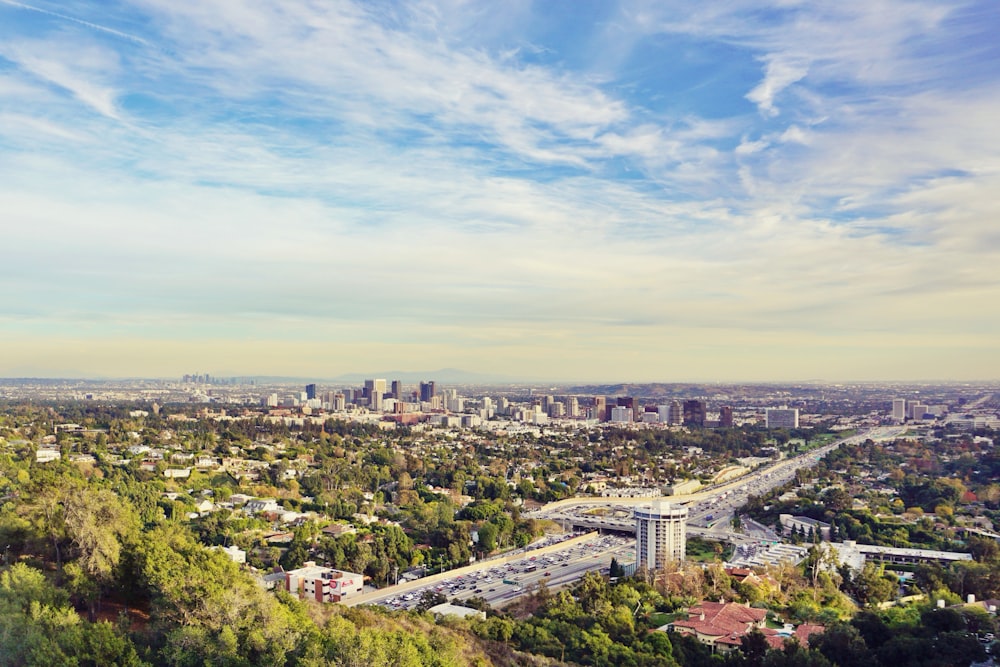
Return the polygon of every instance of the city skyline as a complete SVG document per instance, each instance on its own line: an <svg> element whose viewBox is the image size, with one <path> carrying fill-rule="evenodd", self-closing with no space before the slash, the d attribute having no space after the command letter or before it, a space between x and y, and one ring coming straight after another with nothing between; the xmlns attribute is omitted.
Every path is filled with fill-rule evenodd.
<svg viewBox="0 0 1000 667"><path fill-rule="evenodd" d="M995 222L1000 212L1000 137L992 127L1000 105L1000 16L989 2L846 2L833 7L730 2L704 7L668 2L416 2L226 5L143 0L133 3L0 2L0 198L4 212L0 301L0 377L177 377L195 368L213 375L329 377L392 367L413 371L447 367L526 380L659 382L1000 380L1000 238Z"/></svg>

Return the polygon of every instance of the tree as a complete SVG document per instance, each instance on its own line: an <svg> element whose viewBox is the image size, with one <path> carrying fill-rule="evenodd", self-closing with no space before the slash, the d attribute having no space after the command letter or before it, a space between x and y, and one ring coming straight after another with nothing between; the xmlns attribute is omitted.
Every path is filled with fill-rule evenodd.
<svg viewBox="0 0 1000 667"><path fill-rule="evenodd" d="M499 533L498 527L494 524L490 522L485 522L478 528L479 544L481 550L487 553L493 552L497 547L497 537Z"/></svg>
<svg viewBox="0 0 1000 667"><path fill-rule="evenodd" d="M898 586L898 579L893 575L886 573L883 566L870 562L866 562L862 570L852 581L853 592L858 601L864 604L872 605L894 599Z"/></svg>
<svg viewBox="0 0 1000 667"><path fill-rule="evenodd" d="M837 623L830 627L821 635L809 643L831 662L836 665L846 666L851 665L867 665L872 663L872 655L857 629L850 625L843 623Z"/></svg>
<svg viewBox="0 0 1000 667"><path fill-rule="evenodd" d="M82 572L93 579L95 585L93 589L94 596L89 598L92 618L100 604L101 589L111 581L121 559L122 541L137 529L135 518L130 509L124 506L116 494L109 490L78 487L66 494L63 504L66 532L78 556L77 562Z"/></svg>

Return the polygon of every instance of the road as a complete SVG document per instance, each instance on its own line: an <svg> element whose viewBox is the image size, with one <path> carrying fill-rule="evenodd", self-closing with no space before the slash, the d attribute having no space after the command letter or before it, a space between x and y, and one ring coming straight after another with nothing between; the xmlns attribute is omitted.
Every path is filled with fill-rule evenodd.
<svg viewBox="0 0 1000 667"><path fill-rule="evenodd" d="M492 606L500 606L536 587L541 581L554 588L578 581L587 571L607 569L613 556L624 564L634 560L634 539L619 535L592 536L576 539L564 547L547 547L545 552L528 552L521 556L483 562L470 567L368 593L345 604L377 604L396 609L415 607L425 591L442 593L448 600L482 597ZM829 452L843 444L895 438L905 431L905 427L881 427L860 433L798 456L781 461L730 482L692 494L659 498L673 503L689 505L688 534L726 541L739 545L779 539L770 528L744 519L745 532L733 532L731 522L734 510L745 504L749 495L761 495L793 478L798 469L813 465ZM597 507L618 508L619 513L627 516L603 518L599 521L618 531L634 530L634 522L627 515L627 508L649 504L657 498L602 498L573 498L551 503L524 516L565 520L586 525L579 512Z"/></svg>
<svg viewBox="0 0 1000 667"><path fill-rule="evenodd" d="M726 525L732 518L733 510L745 504L749 495L761 495L791 480L798 469L813 465L829 452L844 444L861 442L869 438L876 440L892 439L905 432L905 427L880 427L861 432L800 455L780 461L750 473L738 479L691 494L671 496L630 498L596 497L567 499L550 503L539 509L524 515L536 518L550 518L556 521L580 519L579 510L584 509L647 506L657 500L687 505L689 509L689 525L708 527L708 516L713 515L712 523L720 534L728 531Z"/></svg>
<svg viewBox="0 0 1000 667"><path fill-rule="evenodd" d="M423 592L433 591L443 594L449 601L455 598L466 599L474 596L486 599L491 605L502 604L544 581L550 586L555 587L578 580L589 570L609 568L612 556L619 555L619 560L630 561L625 555L634 550L634 540L620 536L602 536L593 533L562 543L524 552L513 556L481 562L471 566L385 588L343 601L345 605L374 604L396 609L416 607ZM518 582L505 585L504 580Z"/></svg>

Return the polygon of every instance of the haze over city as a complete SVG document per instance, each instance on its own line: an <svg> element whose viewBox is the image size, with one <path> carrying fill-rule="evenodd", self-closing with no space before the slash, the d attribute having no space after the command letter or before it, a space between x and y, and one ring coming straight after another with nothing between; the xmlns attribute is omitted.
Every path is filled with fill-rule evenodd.
<svg viewBox="0 0 1000 667"><path fill-rule="evenodd" d="M1000 375L1000 233L1000 135L994 127L1000 106L1000 16L991 2L843 2L832 5L642 2L297 2L230 4L155 0L65 3L0 1L0 376L101 377L175 376L195 370L219 375L333 377L343 374L454 368L528 380L588 381L997 379Z"/></svg>

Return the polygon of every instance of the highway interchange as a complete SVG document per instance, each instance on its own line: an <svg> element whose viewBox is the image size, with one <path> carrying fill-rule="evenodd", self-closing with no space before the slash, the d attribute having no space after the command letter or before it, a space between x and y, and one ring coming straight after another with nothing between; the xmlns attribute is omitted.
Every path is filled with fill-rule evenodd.
<svg viewBox="0 0 1000 667"><path fill-rule="evenodd" d="M403 583L363 595L349 604L377 604L396 609L414 608L426 591L441 593L449 600L482 597L492 606L501 606L533 589L543 580L552 589L575 582L590 570L607 570L613 556L623 563L634 561L634 525L630 515L632 507L651 504L657 498L576 498L553 502L525 516L552 520L565 526L607 532L602 535L593 533L567 541L564 545L528 550L515 556L485 561L428 579ZM742 531L734 531L731 523L735 510L746 503L748 496L763 494L793 478L798 469L814 465L829 452L843 444L894 439L905 430L900 427L880 427L859 433L798 456L786 459L759 469L731 482L686 495L663 497L666 501L689 506L688 533L742 545L779 539L769 527L744 520Z"/></svg>

